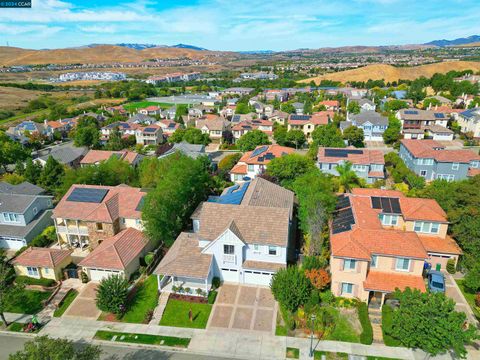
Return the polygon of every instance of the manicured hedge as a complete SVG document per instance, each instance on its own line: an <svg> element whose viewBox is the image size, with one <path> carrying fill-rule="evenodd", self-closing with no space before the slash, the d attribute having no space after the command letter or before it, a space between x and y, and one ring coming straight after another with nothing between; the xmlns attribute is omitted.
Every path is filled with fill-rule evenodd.
<svg viewBox="0 0 480 360"><path fill-rule="evenodd" d="M368 345L372 344L373 340L373 331L371 323L368 315L368 311L367 304L363 302L359 302L357 307L358 311L359 320L362 326L362 332L360 335L360 343Z"/></svg>
<svg viewBox="0 0 480 360"><path fill-rule="evenodd" d="M47 287L51 287L52 286L56 283L55 280L51 279L40 278L40 279L28 277L26 276L17 276L15 280L18 283L22 283L26 285L38 285Z"/></svg>
<svg viewBox="0 0 480 360"><path fill-rule="evenodd" d="M393 309L388 305L384 305L382 308L382 324L383 338L385 345L390 346L396 347L401 345L400 341L390 336L393 324Z"/></svg>

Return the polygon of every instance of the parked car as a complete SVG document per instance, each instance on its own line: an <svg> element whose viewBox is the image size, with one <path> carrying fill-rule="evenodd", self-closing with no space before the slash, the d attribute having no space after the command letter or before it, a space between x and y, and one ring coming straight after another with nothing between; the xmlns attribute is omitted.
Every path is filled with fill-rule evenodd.
<svg viewBox="0 0 480 360"><path fill-rule="evenodd" d="M428 274L428 287L431 292L440 292L444 293L445 291L445 278L443 273L439 271L431 270Z"/></svg>

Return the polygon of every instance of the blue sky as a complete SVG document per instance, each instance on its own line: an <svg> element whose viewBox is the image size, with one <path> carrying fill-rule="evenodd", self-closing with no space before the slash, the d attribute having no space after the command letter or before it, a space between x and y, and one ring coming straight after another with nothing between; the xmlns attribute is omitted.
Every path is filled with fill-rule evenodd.
<svg viewBox="0 0 480 360"><path fill-rule="evenodd" d="M191 44L214 50L257 50L264 49L279 50L357 45L386 45L420 43L438 39L463 37L480 33L480 23L478 19L480 0L288 0L183 0L141 1L47 0L32 0L32 9L0 9L0 44L29 48L52 48L71 47L95 43L110 43L129 42L173 45L179 43Z"/></svg>

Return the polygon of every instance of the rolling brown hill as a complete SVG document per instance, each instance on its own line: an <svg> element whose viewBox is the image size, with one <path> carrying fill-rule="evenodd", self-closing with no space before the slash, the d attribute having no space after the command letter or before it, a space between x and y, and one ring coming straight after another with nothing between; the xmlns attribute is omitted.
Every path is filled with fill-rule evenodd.
<svg viewBox="0 0 480 360"><path fill-rule="evenodd" d="M38 50L24 49L12 47L0 47L0 65L6 66L17 65L52 64L67 64L80 63L84 64L89 63L93 64L119 62L119 63L132 62L140 62L148 59L157 58L172 58L185 57L193 59L200 59L212 52L206 51L200 51L189 49L162 47L137 50L125 47L109 45L100 45L100 46L77 48L58 49L46 50Z"/></svg>
<svg viewBox="0 0 480 360"><path fill-rule="evenodd" d="M339 81L343 83L351 81L368 81L369 79L376 80L384 79L387 82L397 81L398 79L413 80L421 76L430 77L436 73L446 73L452 70L460 71L470 69L476 71L480 71L480 62L475 62L460 61L456 62L446 62L410 67L395 67L390 65L380 64L375 64L355 69L322 75L317 77L305 79L299 82L308 83L313 80L317 85L322 80L327 80Z"/></svg>

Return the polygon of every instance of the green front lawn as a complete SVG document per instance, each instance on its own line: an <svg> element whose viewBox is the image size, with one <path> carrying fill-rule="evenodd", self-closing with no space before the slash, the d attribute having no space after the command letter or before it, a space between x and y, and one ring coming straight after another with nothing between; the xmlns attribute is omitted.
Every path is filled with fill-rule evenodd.
<svg viewBox="0 0 480 360"><path fill-rule="evenodd" d="M29 290L23 290L16 298L15 300L6 306L6 312L18 313L25 314L34 314L42 310L43 306L42 302L47 299L48 299L52 292L44 292Z"/></svg>
<svg viewBox="0 0 480 360"><path fill-rule="evenodd" d="M339 353L334 352L320 351L314 351L314 360L320 360L322 359L322 355L325 355L327 360L339 360L348 359L348 354L339 352Z"/></svg>
<svg viewBox="0 0 480 360"><path fill-rule="evenodd" d="M468 303L477 319L480 319L480 309L476 306L475 301L475 293L470 291L469 289L465 287L463 279L457 279L455 280L461 291Z"/></svg>
<svg viewBox="0 0 480 360"><path fill-rule="evenodd" d="M300 355L300 350L297 348L287 347L286 350L286 358L297 359L299 359Z"/></svg>
<svg viewBox="0 0 480 360"><path fill-rule="evenodd" d="M164 336L145 334L125 333L120 332L104 331L100 330L96 332L96 333L94 338L100 340L130 343L142 344L157 345L177 347L183 348L187 348L190 342L190 338L180 338L176 337Z"/></svg>
<svg viewBox="0 0 480 360"><path fill-rule="evenodd" d="M194 328L205 329L212 309L212 305L206 304L196 303L173 299L169 299L161 320L159 325L168 326ZM189 314L190 308L192 311L192 321L189 320Z"/></svg>
<svg viewBox="0 0 480 360"><path fill-rule="evenodd" d="M158 303L158 288L157 279L155 275L151 275L142 283L138 285L138 288L132 301L127 312L123 316L120 321L124 322L135 323L144 323L148 312L154 310Z"/></svg>
<svg viewBox="0 0 480 360"><path fill-rule="evenodd" d="M58 308L54 312L53 316L56 317L61 317L73 301L77 296L78 295L78 291L72 289L65 297Z"/></svg>
<svg viewBox="0 0 480 360"><path fill-rule="evenodd" d="M140 101L138 102L134 102L128 103L123 105L124 109L128 111L132 111L136 110L150 106L158 106L162 108L163 109L171 107L174 104L167 103L163 103L147 101Z"/></svg>
<svg viewBox="0 0 480 360"><path fill-rule="evenodd" d="M8 331L17 332L23 332L23 329L25 324L16 322L14 322L10 324L7 329Z"/></svg>
<svg viewBox="0 0 480 360"><path fill-rule="evenodd" d="M345 315L341 314L337 308L332 307L330 310L331 315L333 315L335 325L333 331L322 339L324 340L328 340L358 343L360 342L360 337L359 335L352 326Z"/></svg>

